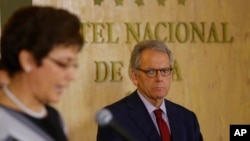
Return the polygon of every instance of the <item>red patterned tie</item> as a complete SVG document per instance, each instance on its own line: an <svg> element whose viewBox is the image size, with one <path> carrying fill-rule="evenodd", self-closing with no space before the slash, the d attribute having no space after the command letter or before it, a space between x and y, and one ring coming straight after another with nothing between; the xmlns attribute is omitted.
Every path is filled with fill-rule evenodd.
<svg viewBox="0 0 250 141"><path fill-rule="evenodd" d="M170 136L169 128L168 127L165 121L163 120L162 115L162 111L161 109L157 109L154 111L155 117L156 115L156 120L159 128L162 140L163 141L171 141Z"/></svg>

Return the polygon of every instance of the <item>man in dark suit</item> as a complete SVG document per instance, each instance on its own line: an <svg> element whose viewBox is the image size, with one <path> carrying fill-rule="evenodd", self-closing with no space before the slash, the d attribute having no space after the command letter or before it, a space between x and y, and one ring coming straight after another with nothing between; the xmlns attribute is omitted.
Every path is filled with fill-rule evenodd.
<svg viewBox="0 0 250 141"><path fill-rule="evenodd" d="M203 141L200 130L198 121L195 114L191 111L164 98L168 93L172 79L173 56L169 48L165 44L164 42L157 40L149 40L138 43L133 49L130 60L130 76L133 83L137 86L137 90L130 95L104 108L108 109L112 114L114 119L137 141ZM104 127L98 126L97 141L126 141L125 139L109 126Z"/></svg>

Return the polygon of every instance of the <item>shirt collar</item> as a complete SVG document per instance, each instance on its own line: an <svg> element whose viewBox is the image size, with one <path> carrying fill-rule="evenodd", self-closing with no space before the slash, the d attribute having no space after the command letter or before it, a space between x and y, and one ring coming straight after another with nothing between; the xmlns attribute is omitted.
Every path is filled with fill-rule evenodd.
<svg viewBox="0 0 250 141"><path fill-rule="evenodd" d="M146 99L137 89L137 92L140 98L144 104L146 108L149 113L153 113L155 111L153 110L159 109L154 106L147 100ZM165 99L164 101L163 99L163 101L159 108L162 110L165 115L166 115L166 114Z"/></svg>

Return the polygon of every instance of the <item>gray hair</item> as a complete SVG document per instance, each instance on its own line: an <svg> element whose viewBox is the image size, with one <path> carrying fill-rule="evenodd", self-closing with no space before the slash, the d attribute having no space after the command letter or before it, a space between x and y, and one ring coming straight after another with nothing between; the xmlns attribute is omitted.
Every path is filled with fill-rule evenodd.
<svg viewBox="0 0 250 141"><path fill-rule="evenodd" d="M171 67L173 67L174 59L173 61L173 56L171 51L166 45L163 41L157 40L147 40L145 41L139 42L139 43L135 45L133 50L131 54L130 63L130 67L131 69L135 69L139 67L141 60L141 55L144 50L149 49L156 50L154 51L164 52L168 55L170 62Z"/></svg>

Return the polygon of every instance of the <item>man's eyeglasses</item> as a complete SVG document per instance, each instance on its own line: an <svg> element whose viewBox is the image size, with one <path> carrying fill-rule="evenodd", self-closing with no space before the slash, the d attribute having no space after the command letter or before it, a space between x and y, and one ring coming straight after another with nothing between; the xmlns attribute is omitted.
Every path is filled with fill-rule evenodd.
<svg viewBox="0 0 250 141"><path fill-rule="evenodd" d="M152 69L144 70L140 68L137 68L135 69L141 71L145 73L147 77L152 78L156 77L157 76L159 71L160 71L161 75L165 77L169 76L172 72L173 68L168 68L156 69Z"/></svg>
<svg viewBox="0 0 250 141"><path fill-rule="evenodd" d="M67 69L73 66L74 68L78 68L78 66L75 62L75 64L70 63L66 63L52 58L51 57L47 57L47 59L48 59L54 63L58 66L63 69Z"/></svg>

